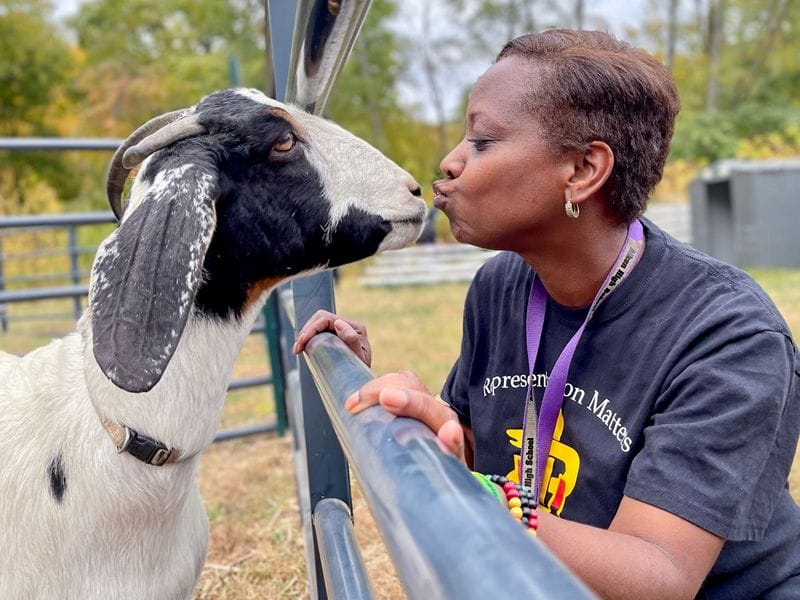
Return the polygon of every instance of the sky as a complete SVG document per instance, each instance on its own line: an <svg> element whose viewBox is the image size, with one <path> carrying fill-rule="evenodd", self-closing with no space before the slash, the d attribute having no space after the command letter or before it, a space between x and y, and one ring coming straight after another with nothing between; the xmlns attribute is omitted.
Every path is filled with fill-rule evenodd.
<svg viewBox="0 0 800 600"><path fill-rule="evenodd" d="M585 18L589 26L598 21L606 23L610 32L623 37L626 27L639 25L643 18L647 0L585 0ZM462 61L455 65L448 66L447 76L443 78L448 89L444 95L446 112L451 118L461 101L463 89L471 84L488 67L488 63ZM421 71L412 69L400 83L398 89L402 104L409 106L416 106L418 116L432 122L435 118L433 106L427 97ZM409 27L419 26L420 5L429 0L405 0L398 3L398 14L395 20L397 28L408 33ZM83 0L54 0L55 18L60 19L75 13L79 8ZM438 21L437 26L448 23L445 17Z"/></svg>
<svg viewBox="0 0 800 600"><path fill-rule="evenodd" d="M644 0L587 0L586 5L587 13L602 15L608 19L612 26L616 23L635 23L639 21L644 11ZM74 13L82 0L54 0L56 16L60 17ZM399 3L401 12L408 11L417 13L419 3L427 0L408 0Z"/></svg>
<svg viewBox="0 0 800 600"><path fill-rule="evenodd" d="M585 0L585 27L599 27L598 23L604 23L608 30L619 37L624 37L626 28L641 25L647 0ZM481 61L452 60L445 66L441 67L437 73L442 82L445 111L449 118L453 118L461 103L463 90L469 87L490 65L493 56ZM435 121L433 105L428 98L427 88L421 68L411 69L399 83L398 89L402 104L419 106L418 115L428 121ZM420 6L429 0L405 0L397 3L399 16L395 19L398 32L408 34L409 27L421 31ZM448 19L448 12L433 10L432 21L439 27L447 27ZM455 49L451 56L459 57L459 52Z"/></svg>

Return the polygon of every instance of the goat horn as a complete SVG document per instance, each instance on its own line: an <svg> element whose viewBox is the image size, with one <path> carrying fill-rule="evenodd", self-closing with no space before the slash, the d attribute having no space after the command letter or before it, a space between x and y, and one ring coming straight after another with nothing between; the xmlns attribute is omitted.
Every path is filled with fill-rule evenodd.
<svg viewBox="0 0 800 600"><path fill-rule="evenodd" d="M140 163L150 154L180 140L204 133L205 129L200 123L196 114L187 115L180 118L155 131L135 145L127 149L123 155L122 163L125 168L131 169Z"/></svg>
<svg viewBox="0 0 800 600"><path fill-rule="evenodd" d="M118 147L113 156L108 170L106 188L109 203L117 219L120 220L123 214L122 195L127 178L132 168L138 164L151 153L175 141L194 135L203 131L197 124L197 118L193 115L186 120L190 129L176 132L171 126L177 122L184 123L183 118L190 114L190 109L181 109L161 115L150 120L138 128ZM156 134L168 128L172 133L167 140L163 135L156 139L156 145L150 143L151 138L156 138ZM128 151L133 151L129 160Z"/></svg>

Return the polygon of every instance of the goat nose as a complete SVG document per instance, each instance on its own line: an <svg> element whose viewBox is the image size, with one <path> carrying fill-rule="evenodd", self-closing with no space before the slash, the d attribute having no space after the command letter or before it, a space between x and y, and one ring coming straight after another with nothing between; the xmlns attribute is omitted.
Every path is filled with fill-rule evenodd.
<svg viewBox="0 0 800 600"><path fill-rule="evenodd" d="M415 187L410 188L411 193L415 196L420 197L422 196L422 191L420 186L416 185Z"/></svg>

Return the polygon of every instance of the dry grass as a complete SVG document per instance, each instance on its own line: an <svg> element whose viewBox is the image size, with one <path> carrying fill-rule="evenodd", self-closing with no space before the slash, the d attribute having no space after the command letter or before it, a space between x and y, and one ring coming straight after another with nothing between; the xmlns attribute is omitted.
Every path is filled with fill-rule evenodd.
<svg viewBox="0 0 800 600"><path fill-rule="evenodd" d="M291 441L289 437L261 436L213 445L203 456L199 479L210 522L211 536L208 559L195 593L195 600L295 599L307 597L304 543L296 494ZM338 312L360 319L367 325L375 352L373 368L378 373L407 368L415 369L434 390L440 386L458 350L465 285L448 285L398 289L360 288L355 281L361 267L346 268L337 290ZM356 534L376 598L402 600L404 593L355 481L353 487ZM800 335L800 271L759 270L753 273L775 300L796 336ZM273 400L271 388L258 388L229 395L222 421L222 428L273 419ZM14 321L8 334L0 334L0 349L22 353L72 329L73 325L68 318L55 321ZM238 362L235 377L262 375L267 364L263 339L251 335ZM791 492L800 499L800 465L790 476ZM36 306L39 311L70 312L70 303Z"/></svg>
<svg viewBox="0 0 800 600"><path fill-rule="evenodd" d="M204 456L200 473L201 488L209 516L211 535L208 559L195 593L195 600L226 600L307 598L304 540L300 525L300 514L295 489L291 439L287 438L263 437L214 445ZM377 599L396 600L404 598L403 592L377 530L355 481L353 502L356 536Z"/></svg>

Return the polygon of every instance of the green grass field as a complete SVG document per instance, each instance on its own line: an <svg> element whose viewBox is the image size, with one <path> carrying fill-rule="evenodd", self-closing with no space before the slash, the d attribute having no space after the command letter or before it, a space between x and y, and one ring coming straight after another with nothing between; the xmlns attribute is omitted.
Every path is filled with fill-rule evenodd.
<svg viewBox="0 0 800 600"><path fill-rule="evenodd" d="M208 560L195 594L195 600L293 599L307 597L303 541L296 498L290 440L270 435L213 445L203 457L199 482L210 519L211 537ZM463 299L468 285L457 284L396 288L361 288L356 280L362 266L345 267L336 290L337 311L366 323L374 351L373 370L378 374L407 368L418 372L433 390L439 388L459 350ZM383 544L354 481L354 501L356 533L377 599L398 600L404 597ZM9 332L0 335L0 349L21 354L73 328L69 317L54 321L32 319L34 312L69 312L72 304L53 302L22 308L12 307L12 315L28 312L27 320L12 321ZM800 335L800 270L752 270L759 283L768 291L796 336ZM273 396L270 388L256 388L231 394L227 400L221 426L228 427L273 419ZM235 377L261 375L268 369L264 341L260 336L250 336L236 366ZM790 482L795 497L800 497L800 463L796 461Z"/></svg>

